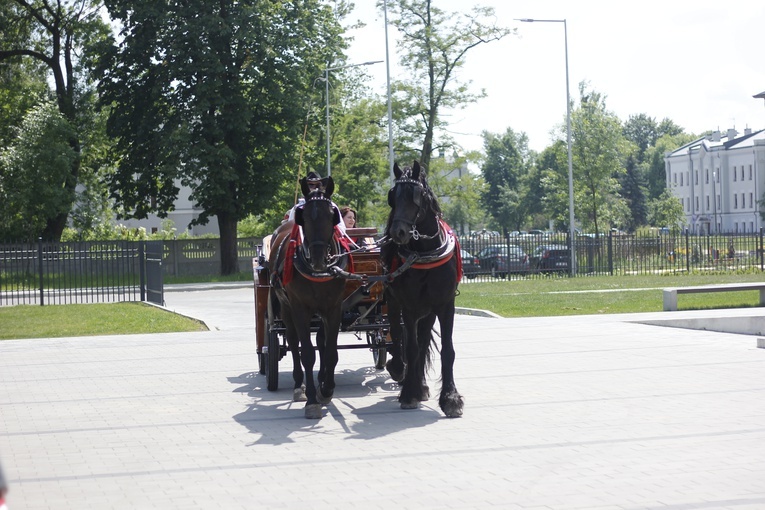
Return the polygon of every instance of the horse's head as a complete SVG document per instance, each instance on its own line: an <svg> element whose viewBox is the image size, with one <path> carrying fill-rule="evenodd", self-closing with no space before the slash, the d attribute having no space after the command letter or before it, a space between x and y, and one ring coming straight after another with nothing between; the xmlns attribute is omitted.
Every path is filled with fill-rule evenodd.
<svg viewBox="0 0 765 510"><path fill-rule="evenodd" d="M400 245L407 244L417 230L417 225L426 219L426 214L429 210L435 212L432 195L418 161L414 161L413 166L405 168L402 172L398 164L394 164L395 183L388 193L388 204L392 208L388 225L388 234L395 243Z"/></svg>
<svg viewBox="0 0 765 510"><path fill-rule="evenodd" d="M320 180L320 185L310 185L305 177L300 180L301 187L306 203L295 211L295 222L303 228L303 248L305 256L314 272L323 272L327 270L331 243L333 242L334 228L341 220L338 210L334 206L330 198L334 189L333 179L329 176Z"/></svg>

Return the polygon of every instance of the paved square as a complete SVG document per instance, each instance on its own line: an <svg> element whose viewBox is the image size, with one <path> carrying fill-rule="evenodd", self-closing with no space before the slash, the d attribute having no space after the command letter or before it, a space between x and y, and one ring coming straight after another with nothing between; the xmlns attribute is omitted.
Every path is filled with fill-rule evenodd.
<svg viewBox="0 0 765 510"><path fill-rule="evenodd" d="M341 351L335 397L320 422L303 419L303 404L291 404L291 359L282 360L279 391L267 392L264 377L257 374L251 288L166 293L168 308L203 319L214 330L201 333L0 341L0 456L10 483L8 509L249 509L254 508L365 509L484 508L521 509L765 509L765 349L757 349L755 336L654 326L637 323L644 319L709 315L718 312L506 319L457 316L455 382L466 401L464 418L445 419L434 397L415 412L398 409L396 387L384 372L374 371L371 353L364 349ZM718 311L726 315L765 318L764 309ZM438 366L431 372L431 392L438 390ZM358 342L352 335L342 334L342 343Z"/></svg>

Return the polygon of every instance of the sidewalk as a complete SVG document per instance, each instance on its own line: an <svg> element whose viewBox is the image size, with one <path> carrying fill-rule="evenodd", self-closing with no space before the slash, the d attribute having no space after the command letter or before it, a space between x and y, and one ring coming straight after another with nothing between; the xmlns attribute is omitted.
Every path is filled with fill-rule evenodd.
<svg viewBox="0 0 765 510"><path fill-rule="evenodd" d="M709 312L502 319L457 315L455 379L466 403L463 419L445 419L433 397L415 412L398 409L396 387L385 373L373 370L371 353L363 349L341 351L335 397L320 422L303 419L302 404L291 404L291 360L282 360L279 391L267 392L263 376L257 374L252 287L165 293L167 308L205 321L212 331L195 333L7 341L0 342L0 456L10 483L9 510L50 509L249 509L253 508L384 509L500 508L505 509L765 509L765 349L757 349L755 336L651 325L643 322L672 319L704 324ZM765 308L713 312L732 323L765 321ZM433 394L437 389L437 363L429 381ZM353 335L343 334L342 342L354 342Z"/></svg>

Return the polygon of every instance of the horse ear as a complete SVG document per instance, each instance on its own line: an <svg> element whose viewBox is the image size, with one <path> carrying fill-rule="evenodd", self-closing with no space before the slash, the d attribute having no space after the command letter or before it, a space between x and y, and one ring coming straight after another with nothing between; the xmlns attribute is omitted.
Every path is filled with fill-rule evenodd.
<svg viewBox="0 0 765 510"><path fill-rule="evenodd" d="M394 207L394 189L396 188L391 188L388 193L387 201L389 206L392 207Z"/></svg>
<svg viewBox="0 0 765 510"><path fill-rule="evenodd" d="M342 219L341 214L338 208L335 207L334 210L334 225L338 225L341 223Z"/></svg>
<svg viewBox="0 0 765 510"><path fill-rule="evenodd" d="M297 225L302 226L303 226L304 222L303 221L303 208L301 207L296 207L294 213L294 220Z"/></svg>
<svg viewBox="0 0 765 510"><path fill-rule="evenodd" d="M329 199L334 190L334 182L332 177L328 176L322 180L322 187L325 191L324 192L324 196Z"/></svg>
<svg viewBox="0 0 765 510"><path fill-rule="evenodd" d="M400 179L402 175L402 172L400 168L396 162L394 162L394 168L393 166L394 175L396 179Z"/></svg>
<svg viewBox="0 0 765 510"><path fill-rule="evenodd" d="M310 192L307 182L307 178L303 177L299 181L301 189L303 196L307 198Z"/></svg>
<svg viewBox="0 0 765 510"><path fill-rule="evenodd" d="M411 177L412 179L417 180L419 179L420 170L421 170L418 160L414 160L412 168L412 172Z"/></svg>

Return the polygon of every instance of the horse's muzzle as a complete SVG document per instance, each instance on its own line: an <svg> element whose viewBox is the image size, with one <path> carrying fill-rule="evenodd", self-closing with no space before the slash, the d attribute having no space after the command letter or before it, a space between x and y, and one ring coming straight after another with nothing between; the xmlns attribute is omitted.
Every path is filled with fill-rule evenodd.
<svg viewBox="0 0 765 510"><path fill-rule="evenodd" d="M408 243L411 238L411 233L412 227L408 223L399 221L394 221L390 229L389 233L391 240L395 243L399 245L404 245Z"/></svg>

